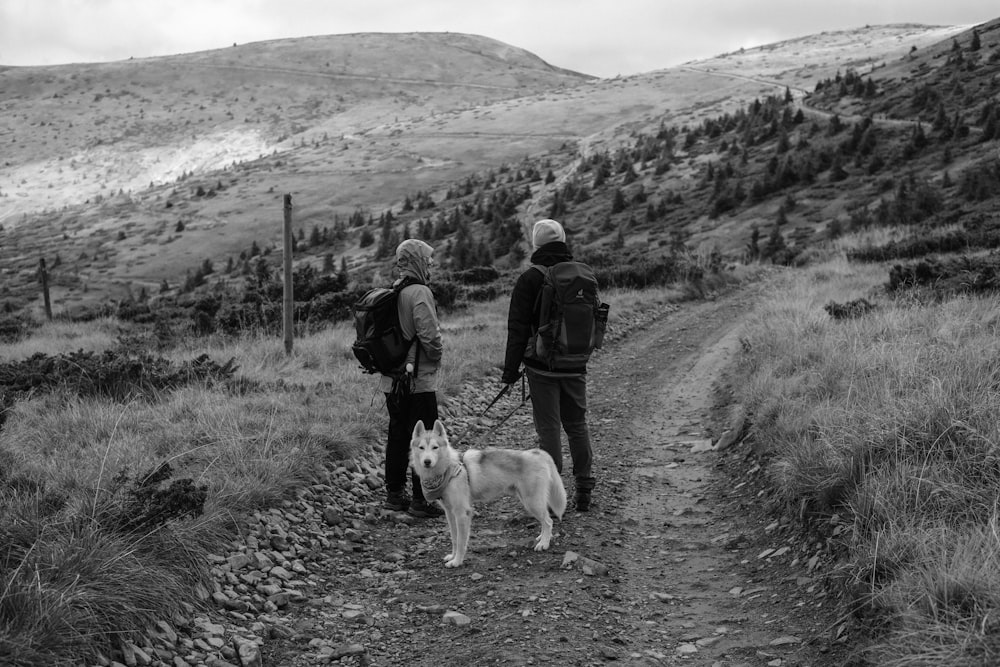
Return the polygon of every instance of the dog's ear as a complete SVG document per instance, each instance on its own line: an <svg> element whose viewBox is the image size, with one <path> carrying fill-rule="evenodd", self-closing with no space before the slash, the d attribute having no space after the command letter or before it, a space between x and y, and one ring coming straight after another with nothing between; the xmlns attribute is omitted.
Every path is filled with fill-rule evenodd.
<svg viewBox="0 0 1000 667"><path fill-rule="evenodd" d="M435 435L441 437L446 437L445 429L443 423L439 419L435 421L433 429Z"/></svg>
<svg viewBox="0 0 1000 667"><path fill-rule="evenodd" d="M418 420L415 425L412 435L412 438L415 439L422 437L426 433L426 429L422 421L423 420Z"/></svg>

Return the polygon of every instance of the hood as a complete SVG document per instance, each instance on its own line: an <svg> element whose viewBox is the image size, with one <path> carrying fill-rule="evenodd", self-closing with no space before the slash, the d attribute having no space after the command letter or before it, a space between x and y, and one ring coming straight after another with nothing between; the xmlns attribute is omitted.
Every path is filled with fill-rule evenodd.
<svg viewBox="0 0 1000 667"><path fill-rule="evenodd" d="M400 273L401 278L409 276L425 284L429 282L431 270L434 262L432 255L434 250L428 243L415 239L408 239L400 244L396 250L396 265Z"/></svg>

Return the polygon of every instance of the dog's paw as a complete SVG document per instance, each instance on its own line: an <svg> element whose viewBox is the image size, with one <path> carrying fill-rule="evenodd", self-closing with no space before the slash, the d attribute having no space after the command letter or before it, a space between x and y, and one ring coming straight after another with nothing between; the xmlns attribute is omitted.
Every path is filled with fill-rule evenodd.
<svg viewBox="0 0 1000 667"><path fill-rule="evenodd" d="M545 540L540 537L538 537L534 546L534 551L541 551L548 550L550 545L550 540Z"/></svg>
<svg viewBox="0 0 1000 667"><path fill-rule="evenodd" d="M454 553L450 553L443 558L446 563L454 559L455 557Z"/></svg>
<svg viewBox="0 0 1000 667"><path fill-rule="evenodd" d="M449 560L445 562L445 567L452 568L461 566L462 562L461 560L452 558L454 559Z"/></svg>

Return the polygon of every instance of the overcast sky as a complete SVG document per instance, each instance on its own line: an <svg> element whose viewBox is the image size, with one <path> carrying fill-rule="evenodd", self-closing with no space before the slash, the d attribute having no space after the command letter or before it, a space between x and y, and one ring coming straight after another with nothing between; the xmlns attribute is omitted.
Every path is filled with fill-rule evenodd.
<svg viewBox="0 0 1000 667"><path fill-rule="evenodd" d="M603 77L645 72L739 49L826 31L889 23L919 23L933 25L972 25L1000 16L1000 4L993 0L0 0L0 65L38 65L104 61L223 48L233 44L291 37L366 32L461 32L487 36L530 51L553 65Z"/></svg>

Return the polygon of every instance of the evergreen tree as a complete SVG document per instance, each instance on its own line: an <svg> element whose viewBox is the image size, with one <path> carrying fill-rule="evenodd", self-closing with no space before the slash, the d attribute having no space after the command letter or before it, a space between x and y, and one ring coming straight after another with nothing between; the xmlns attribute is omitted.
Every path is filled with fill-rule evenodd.
<svg viewBox="0 0 1000 667"><path fill-rule="evenodd" d="M997 118L996 107L991 105L987 115L981 139L984 143L998 137Z"/></svg>
<svg viewBox="0 0 1000 667"><path fill-rule="evenodd" d="M829 124L828 133L832 136L837 134L843 129L844 125L838 114L834 114L831 118Z"/></svg>
<svg viewBox="0 0 1000 667"><path fill-rule="evenodd" d="M846 179L849 175L843 167L841 159L838 153L834 158L830 171L829 178L831 182L838 182Z"/></svg>
<svg viewBox="0 0 1000 667"><path fill-rule="evenodd" d="M761 258L774 260L779 253L787 248L785 241L777 222L773 227L771 232L765 245L761 252Z"/></svg>
<svg viewBox="0 0 1000 667"><path fill-rule="evenodd" d="M948 119L946 109L942 100L939 104L935 117L932 123L932 128L936 131L940 131L948 125Z"/></svg>
<svg viewBox="0 0 1000 667"><path fill-rule="evenodd" d="M747 248L748 256L751 261L756 260L760 255L759 241L760 237L760 232L758 226L753 224L751 231L751 237Z"/></svg>
<svg viewBox="0 0 1000 667"><path fill-rule="evenodd" d="M842 232L842 225L838 218L834 218L828 223L827 228L827 234L830 239L835 239L841 236Z"/></svg>
<svg viewBox="0 0 1000 667"><path fill-rule="evenodd" d="M790 148L790 142L789 137L786 131L782 128L780 131L776 148L776 153L781 154L787 152Z"/></svg>
<svg viewBox="0 0 1000 667"><path fill-rule="evenodd" d="M624 211L626 207L626 202L624 194L620 188L616 188L613 195L611 209L611 213L614 214Z"/></svg>
<svg viewBox="0 0 1000 667"><path fill-rule="evenodd" d="M777 210L776 219L775 223L777 227L782 227L786 225L788 221L786 210L783 203Z"/></svg>

